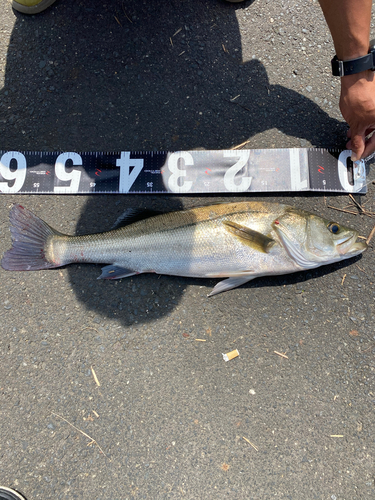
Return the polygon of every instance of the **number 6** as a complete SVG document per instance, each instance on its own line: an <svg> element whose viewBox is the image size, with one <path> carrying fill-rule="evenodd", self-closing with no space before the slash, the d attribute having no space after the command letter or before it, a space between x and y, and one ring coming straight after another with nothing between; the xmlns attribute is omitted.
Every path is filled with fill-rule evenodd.
<svg viewBox="0 0 375 500"><path fill-rule="evenodd" d="M15 151L11 151L6 153L1 157L0 162L0 173L5 181L15 181L13 185L9 186L8 182L0 182L0 192L7 193L15 193L20 191L23 186L26 176L26 171L27 165L25 156L21 153ZM11 160L15 160L17 167L13 172L10 168Z"/></svg>

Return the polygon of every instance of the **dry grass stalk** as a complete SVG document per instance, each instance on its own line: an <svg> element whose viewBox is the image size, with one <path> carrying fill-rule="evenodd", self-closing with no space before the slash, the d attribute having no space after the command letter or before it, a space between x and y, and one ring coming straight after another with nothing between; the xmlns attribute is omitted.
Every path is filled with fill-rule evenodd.
<svg viewBox="0 0 375 500"><path fill-rule="evenodd" d="M91 365L91 368L92 374L96 383L99 388L101 385L95 372L93 367Z"/></svg>
<svg viewBox="0 0 375 500"><path fill-rule="evenodd" d="M281 353L277 351L274 351L274 353L286 359L289 359L288 356L287 357L285 353Z"/></svg>
<svg viewBox="0 0 375 500"><path fill-rule="evenodd" d="M366 240L366 244L368 245L373 237L375 233L375 226L374 226L367 239Z"/></svg>
<svg viewBox="0 0 375 500"><path fill-rule="evenodd" d="M90 440L91 441L87 444L90 445L94 443L99 449L103 455L111 461L112 460L108 457L100 446L95 439L94 439L86 433L71 423L66 419L60 415L54 412L51 412L52 414L66 422L69 425L77 431L79 432Z"/></svg>
<svg viewBox="0 0 375 500"><path fill-rule="evenodd" d="M257 451L259 451L257 447L251 442L247 438L243 437L244 440L248 443Z"/></svg>

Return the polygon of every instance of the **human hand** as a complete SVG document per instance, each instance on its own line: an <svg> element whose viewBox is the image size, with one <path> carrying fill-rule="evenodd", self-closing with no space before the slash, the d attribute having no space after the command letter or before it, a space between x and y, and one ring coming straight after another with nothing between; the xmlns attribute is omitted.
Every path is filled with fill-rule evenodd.
<svg viewBox="0 0 375 500"><path fill-rule="evenodd" d="M375 151L375 134L370 137L368 137L375 129L375 78L374 73L370 71L366 71L358 74L345 76L341 78L341 86L340 109L343 116L350 128L348 134L349 141L347 144L347 148L352 150L352 160L355 161L368 156Z"/></svg>

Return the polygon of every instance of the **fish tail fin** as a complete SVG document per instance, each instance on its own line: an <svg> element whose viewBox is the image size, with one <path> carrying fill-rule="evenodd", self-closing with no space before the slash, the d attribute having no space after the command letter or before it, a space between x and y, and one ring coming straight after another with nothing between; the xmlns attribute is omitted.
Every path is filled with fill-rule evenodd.
<svg viewBox="0 0 375 500"><path fill-rule="evenodd" d="M28 210L16 203L10 211L11 234L12 242L12 248L4 253L1 263L2 269L13 271L36 270L58 267L56 263L48 261L45 254L45 247L47 242L50 237L60 234L41 219Z"/></svg>

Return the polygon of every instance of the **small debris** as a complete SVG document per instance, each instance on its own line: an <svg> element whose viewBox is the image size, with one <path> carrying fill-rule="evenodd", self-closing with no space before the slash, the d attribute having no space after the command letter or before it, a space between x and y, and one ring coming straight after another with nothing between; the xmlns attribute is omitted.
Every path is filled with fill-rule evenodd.
<svg viewBox="0 0 375 500"><path fill-rule="evenodd" d="M356 330L352 330L348 333L352 336L358 336L359 334L360 333Z"/></svg>
<svg viewBox="0 0 375 500"><path fill-rule="evenodd" d="M360 213L363 213L365 211L361 204L355 200L355 199L352 194L349 194L349 198L351 199L358 209Z"/></svg>
<svg viewBox="0 0 375 500"><path fill-rule="evenodd" d="M336 210L342 212L354 215L358 215L358 212L348 211L350 210L340 209L340 208L328 205L327 206L328 208Z"/></svg>
<svg viewBox="0 0 375 500"><path fill-rule="evenodd" d="M242 438L249 444L257 451L259 451L257 447L245 437Z"/></svg>
<svg viewBox="0 0 375 500"><path fill-rule="evenodd" d="M251 140L247 140L242 143L232 147L231 149L234 150L240 149L247 145L250 141ZM230 101L233 102L233 101L234 100Z"/></svg>
<svg viewBox="0 0 375 500"><path fill-rule="evenodd" d="M373 237L375 232L375 226L374 226L368 237L366 241L367 246L368 245Z"/></svg>
<svg viewBox="0 0 375 500"><path fill-rule="evenodd" d="M230 352L225 354L223 352L222 355L225 362L226 360L226 362L235 358L239 356L239 353L237 349L234 350Z"/></svg>
<svg viewBox="0 0 375 500"><path fill-rule="evenodd" d="M55 416L61 419L77 431L79 432L87 438L91 440L90 441L87 445L88 446L92 446L90 445L95 444L99 449L102 454L111 461L112 460L108 457L100 446L95 439L94 439L89 435L74 425L65 418L62 416L52 411L51 413Z"/></svg>
<svg viewBox="0 0 375 500"><path fill-rule="evenodd" d="M286 359L290 359L288 357L285 353L281 353L277 351L274 351L274 353Z"/></svg>
<svg viewBox="0 0 375 500"><path fill-rule="evenodd" d="M114 17L118 24L122 27L122 25L118 18L115 16Z"/></svg>
<svg viewBox="0 0 375 500"><path fill-rule="evenodd" d="M195 341L202 342L206 342L206 340L204 339L195 339Z"/></svg>
<svg viewBox="0 0 375 500"><path fill-rule="evenodd" d="M182 30L181 26L173 35L173 37L177 35L178 33L182 31Z"/></svg>
<svg viewBox="0 0 375 500"><path fill-rule="evenodd" d="M91 367L92 374L96 383L99 388L101 385L95 372L92 366Z"/></svg>
<svg viewBox="0 0 375 500"><path fill-rule="evenodd" d="M344 437L344 435L330 435L331 438L340 438Z"/></svg>
<svg viewBox="0 0 375 500"><path fill-rule="evenodd" d="M343 285L346 277L347 275L348 274L344 274L343 279L342 277L341 285Z"/></svg>

